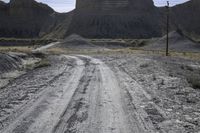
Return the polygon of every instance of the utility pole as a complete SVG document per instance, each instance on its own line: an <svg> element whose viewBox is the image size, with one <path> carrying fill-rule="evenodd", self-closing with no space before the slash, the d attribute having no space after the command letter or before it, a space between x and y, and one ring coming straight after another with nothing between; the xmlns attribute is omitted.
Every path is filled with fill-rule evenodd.
<svg viewBox="0 0 200 133"><path fill-rule="evenodd" d="M167 7L166 5L167 12L166 10L167 14L166 12L167 18L167 33L166 46L166 56L169 56L169 1L167 1Z"/></svg>

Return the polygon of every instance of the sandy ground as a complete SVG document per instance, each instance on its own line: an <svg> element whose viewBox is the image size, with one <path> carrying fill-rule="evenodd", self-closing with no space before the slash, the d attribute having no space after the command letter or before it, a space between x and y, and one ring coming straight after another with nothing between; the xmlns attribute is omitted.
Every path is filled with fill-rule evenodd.
<svg viewBox="0 0 200 133"><path fill-rule="evenodd" d="M150 56L129 54L113 54L111 55L88 56L80 55L59 55L49 56L52 65L47 67L35 69L21 76L10 83L4 88L0 90L0 132L3 133L92 133L176 133L198 133L200 130L200 93L199 88L194 88L187 80L188 74L195 74L200 77L200 63L188 60Z"/></svg>

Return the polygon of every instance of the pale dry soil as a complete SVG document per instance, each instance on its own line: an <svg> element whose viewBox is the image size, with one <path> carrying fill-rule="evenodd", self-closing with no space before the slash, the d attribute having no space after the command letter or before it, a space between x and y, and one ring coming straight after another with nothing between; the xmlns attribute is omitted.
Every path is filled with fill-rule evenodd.
<svg viewBox="0 0 200 133"><path fill-rule="evenodd" d="M16 79L0 90L0 132L3 133L196 133L200 130L200 92L198 86L192 86L188 81L188 75L200 77L200 63L198 62L180 59L151 56L128 54L114 54L110 55L87 56L85 55L54 55L48 57L52 66L34 69Z"/></svg>

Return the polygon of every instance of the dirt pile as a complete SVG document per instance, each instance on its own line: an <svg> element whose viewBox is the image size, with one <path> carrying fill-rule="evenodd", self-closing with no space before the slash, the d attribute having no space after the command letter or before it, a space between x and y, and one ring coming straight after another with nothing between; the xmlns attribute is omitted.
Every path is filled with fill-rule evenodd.
<svg viewBox="0 0 200 133"><path fill-rule="evenodd" d="M22 58L16 55L12 54L8 54L0 53L0 74L4 74L3 73L18 69L21 67L22 63Z"/></svg>
<svg viewBox="0 0 200 133"><path fill-rule="evenodd" d="M81 49L79 50L84 49L96 49L99 47L95 45L90 42L89 40L82 37L79 35L73 34L64 39L64 41L58 45L58 47L62 48L77 49Z"/></svg>
<svg viewBox="0 0 200 133"><path fill-rule="evenodd" d="M172 31L174 32L169 33L169 49L173 51L179 51L184 52L182 51L195 52L199 52L200 50L200 44L199 44L195 42L194 42L187 37L182 34L181 34L176 31ZM145 49L156 50L165 50L166 46L166 39L167 39L166 35L161 38L144 47Z"/></svg>
<svg viewBox="0 0 200 133"><path fill-rule="evenodd" d="M30 70L37 68L42 67L45 65L44 59L35 53L36 54L29 54L13 52L9 52L11 53L0 53L0 90L8 84L20 76L24 74Z"/></svg>

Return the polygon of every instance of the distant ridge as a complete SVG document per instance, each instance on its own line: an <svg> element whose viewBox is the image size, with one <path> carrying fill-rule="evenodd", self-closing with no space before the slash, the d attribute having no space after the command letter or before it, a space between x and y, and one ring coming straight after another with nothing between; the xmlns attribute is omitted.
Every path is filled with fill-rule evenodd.
<svg viewBox="0 0 200 133"><path fill-rule="evenodd" d="M1 1L0 4L0 37L18 37L27 38L38 37L41 29L45 22L49 19L50 15L54 13L55 12L53 9L46 5L41 3L39 3L33 0L11 0L9 4L8 2L7 4Z"/></svg>
<svg viewBox="0 0 200 133"><path fill-rule="evenodd" d="M171 17L174 27L181 29L185 32L192 37L196 35L199 35L200 37L200 0L191 0L187 2L173 7L171 9L172 14Z"/></svg>
<svg viewBox="0 0 200 133"><path fill-rule="evenodd" d="M190 52L200 52L200 44L197 43L191 40L183 34L178 31L172 31L171 33L170 31L169 38L169 49L172 51L178 51L185 52L183 51ZM165 51L166 47L166 35L161 38L144 47L145 49L154 50L161 50Z"/></svg>
<svg viewBox="0 0 200 133"><path fill-rule="evenodd" d="M86 38L145 38L160 37L166 34L166 9L163 7L159 8L155 7L152 0L83 0L77 0L76 5L76 9L68 13L58 13L56 12L46 4L39 3L33 0L11 0L10 3L5 3L0 0L0 37L34 38L64 38L72 34L77 34ZM200 0L192 0L187 2L170 8L170 31L180 29L186 34L191 37L200 37Z"/></svg>
<svg viewBox="0 0 200 133"><path fill-rule="evenodd" d="M74 11L74 15L72 21L66 34L66 36L75 33L88 38L141 38L145 38L156 37L161 35L161 31L159 25L159 20L157 19L159 16L157 9L153 4L153 0L100 0L102 1L96 0L88 0L84 1L80 0L77 0L76 8Z"/></svg>

